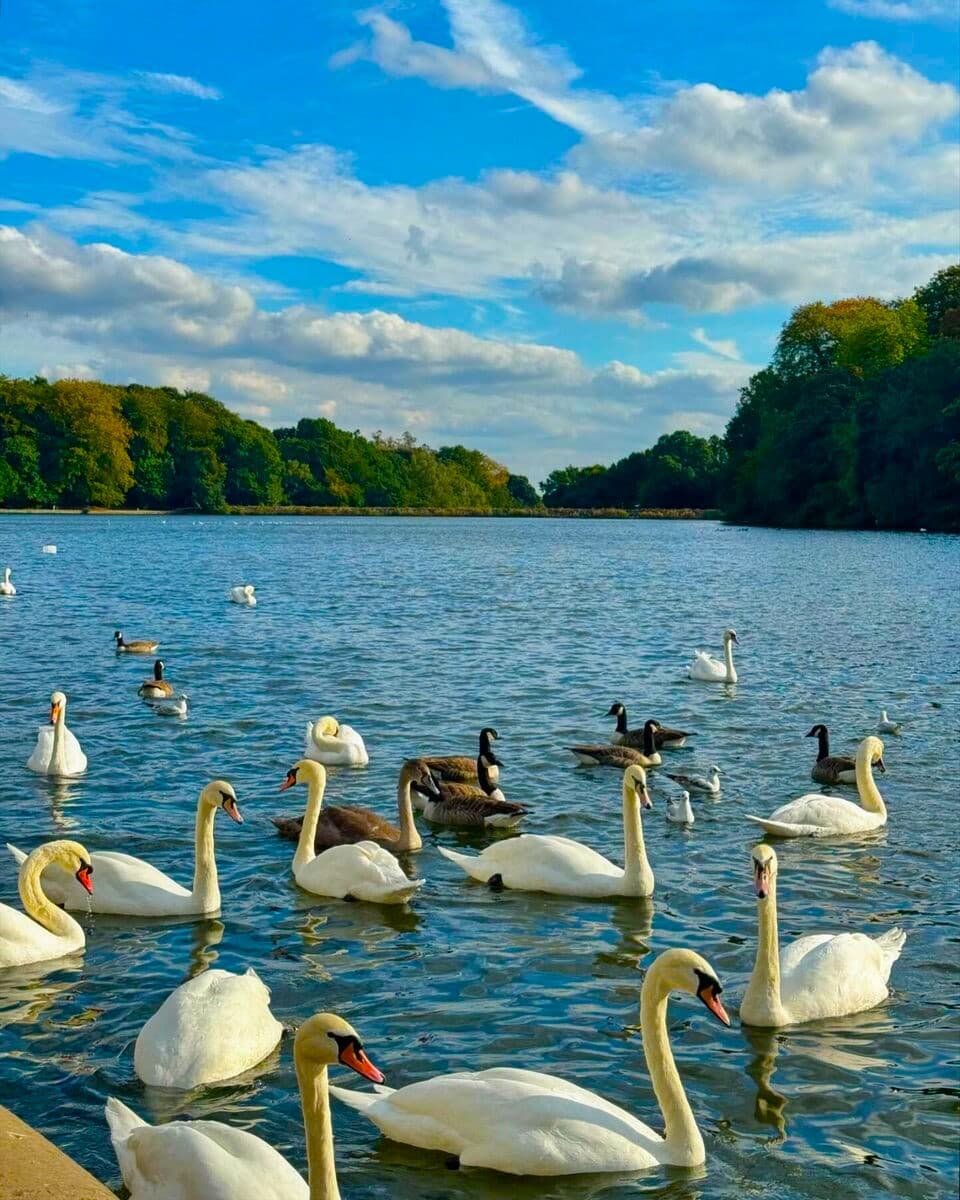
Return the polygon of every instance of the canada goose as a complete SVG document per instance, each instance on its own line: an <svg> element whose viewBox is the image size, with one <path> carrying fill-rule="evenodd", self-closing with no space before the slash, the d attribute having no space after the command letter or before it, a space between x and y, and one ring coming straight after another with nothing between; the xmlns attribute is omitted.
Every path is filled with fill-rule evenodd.
<svg viewBox="0 0 960 1200"><path fill-rule="evenodd" d="M174 695L174 686L163 678L164 664L159 658L154 665L154 674L153 679L144 681L138 689L138 694L145 699L153 699L162 698Z"/></svg>
<svg viewBox="0 0 960 1200"><path fill-rule="evenodd" d="M679 774L673 774L667 773L667 777L677 783L682 789L702 792L717 796L721 792L720 777L721 772L718 766L712 764L706 777L697 775Z"/></svg>
<svg viewBox="0 0 960 1200"><path fill-rule="evenodd" d="M479 757L486 757L491 768L490 774L495 783L499 781L499 763L493 751L492 742L500 737L496 729L484 726L479 735L479 753L477 758L466 756L420 756L420 760L426 764L435 778L453 782L475 783L478 779L477 762Z"/></svg>
<svg viewBox="0 0 960 1200"><path fill-rule="evenodd" d="M161 643L151 640L136 640L128 642L124 639L122 632L117 630L114 635L116 646L116 652L121 653L144 654L155 654Z"/></svg>
<svg viewBox="0 0 960 1200"><path fill-rule="evenodd" d="M426 792L417 785L422 797L421 809L426 819L434 823L463 827L513 827L519 823L528 810L525 806L505 800L499 788L494 784L484 755L479 755L477 765L481 786L437 781L435 793ZM426 760L417 760L426 768Z"/></svg>
<svg viewBox="0 0 960 1200"><path fill-rule="evenodd" d="M473 783L453 782L433 777L438 785L439 794L443 800L451 800L465 798L481 798L485 797L498 802L505 802L506 798L498 783L494 778L494 771L498 774L503 762L497 757L480 754L476 763L477 781ZM416 806L422 810L425 802L422 792Z"/></svg>
<svg viewBox="0 0 960 1200"><path fill-rule="evenodd" d="M806 737L818 737L818 753L817 760L811 771L811 776L814 780L825 784L856 783L856 767L855 758L848 756L830 755L828 728L823 723L815 724Z"/></svg>
<svg viewBox="0 0 960 1200"><path fill-rule="evenodd" d="M615 716L617 720L616 728L611 738L613 744L630 746L643 750L643 730L630 731L628 727L627 712L624 705L616 701L607 712L606 716ZM682 747L688 737L697 736L693 733L663 726L657 719L654 723L654 742L656 749L673 749Z"/></svg>
<svg viewBox="0 0 960 1200"><path fill-rule="evenodd" d="M641 765L648 767L660 765L661 759L655 743L655 734L659 724L655 719L648 719L641 730L630 730L626 728L626 714L624 709L622 715L618 714L618 726L611 738L612 744L631 748L642 752L646 761ZM613 705L606 715L615 715L613 709L619 706ZM621 723L625 728L620 729ZM621 704L618 708L623 709Z"/></svg>
<svg viewBox="0 0 960 1200"><path fill-rule="evenodd" d="M651 764L646 756L639 750L624 745L579 745L566 748L576 756L581 765L592 766L607 766L616 768L622 771L631 765L647 766Z"/></svg>

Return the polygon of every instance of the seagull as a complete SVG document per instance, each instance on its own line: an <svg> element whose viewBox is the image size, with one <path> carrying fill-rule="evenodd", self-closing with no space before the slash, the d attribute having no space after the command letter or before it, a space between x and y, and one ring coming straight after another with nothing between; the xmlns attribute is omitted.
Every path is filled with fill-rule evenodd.
<svg viewBox="0 0 960 1200"><path fill-rule="evenodd" d="M187 702L189 698L187 694L181 694L178 698L154 705L154 710L157 714L165 716L174 716L182 718L186 718L188 709Z"/></svg>
<svg viewBox="0 0 960 1200"><path fill-rule="evenodd" d="M900 735L902 727L901 723L889 719L886 708L883 708L881 714L878 724L878 730L881 732L896 735Z"/></svg>
<svg viewBox="0 0 960 1200"><path fill-rule="evenodd" d="M667 773L667 777L674 781L682 788L689 791L697 791L715 795L720 794L720 770L718 766L712 764L706 777L693 775Z"/></svg>
<svg viewBox="0 0 960 1200"><path fill-rule="evenodd" d="M665 814L667 820L675 823L691 825L695 823L695 819L688 791L684 790L679 797L667 798Z"/></svg>

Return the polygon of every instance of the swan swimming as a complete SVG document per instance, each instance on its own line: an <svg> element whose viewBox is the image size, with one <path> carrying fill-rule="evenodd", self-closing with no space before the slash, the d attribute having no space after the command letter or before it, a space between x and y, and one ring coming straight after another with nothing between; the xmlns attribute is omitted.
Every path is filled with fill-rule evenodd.
<svg viewBox="0 0 960 1200"><path fill-rule="evenodd" d="M67 698L61 690L51 694L49 723L39 727L36 745L26 764L29 769L37 773L60 777L74 777L82 774L87 770L88 760L75 736L67 727L65 721Z"/></svg>
<svg viewBox="0 0 960 1200"><path fill-rule="evenodd" d="M12 597L16 595L16 589L14 585L11 581L12 570L8 565L4 570L4 576L2 582L0 582L0 595Z"/></svg>
<svg viewBox="0 0 960 1200"><path fill-rule="evenodd" d="M249 584L230 587L228 593L228 597L231 602L250 607L255 607L257 604L254 585Z"/></svg>
<svg viewBox="0 0 960 1200"><path fill-rule="evenodd" d="M734 643L739 644L739 639L734 629L726 629L723 636L724 652L724 661L721 662L703 650L697 651L688 669L689 678L700 681L738 683L738 675L733 663L733 654L732 647Z"/></svg>

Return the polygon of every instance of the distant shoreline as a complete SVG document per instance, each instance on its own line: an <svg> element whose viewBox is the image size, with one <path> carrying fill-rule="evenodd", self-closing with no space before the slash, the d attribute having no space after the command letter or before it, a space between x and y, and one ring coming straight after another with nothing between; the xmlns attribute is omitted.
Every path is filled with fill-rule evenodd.
<svg viewBox="0 0 960 1200"><path fill-rule="evenodd" d="M400 508L285 506L232 506L224 513L206 513L196 510L109 509L105 508L42 509L36 508L0 509L0 515L43 516L135 516L140 517L281 516L344 517L510 518L692 520L723 520L723 514L717 510L705 509L536 509L516 509L494 510Z"/></svg>

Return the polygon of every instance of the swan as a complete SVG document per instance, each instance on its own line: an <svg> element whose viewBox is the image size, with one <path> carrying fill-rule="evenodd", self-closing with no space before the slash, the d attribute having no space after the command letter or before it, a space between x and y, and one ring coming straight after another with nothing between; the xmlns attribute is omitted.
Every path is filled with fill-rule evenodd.
<svg viewBox="0 0 960 1200"><path fill-rule="evenodd" d="M623 745L641 749L645 746L643 730L629 730L626 707L620 702L615 702L605 715L617 717L616 729L611 736L611 742L615 745ZM693 733L663 726L659 721L654 721L654 742L656 749L670 749L683 747L688 737L695 736Z"/></svg>
<svg viewBox="0 0 960 1200"><path fill-rule="evenodd" d="M11 580L12 569L8 566L4 570L4 576L2 582L0 582L0 595L12 597L16 595L16 589Z"/></svg>
<svg viewBox="0 0 960 1200"><path fill-rule="evenodd" d="M195 867L192 890L188 890L146 861L118 852L95 852L91 859L97 873L97 892L90 903L68 874L53 866L49 869L45 885L52 900L72 910L89 909L95 912L146 917L162 917L214 913L219 910L221 901L214 852L214 820L220 807L237 823L243 823L233 787L225 781L217 780L205 786L198 799L195 829ZM27 856L9 843L7 849L19 863Z"/></svg>
<svg viewBox="0 0 960 1200"><path fill-rule="evenodd" d="M59 548L54 544L44 544L41 548L41 552L45 554L57 554Z"/></svg>
<svg viewBox="0 0 960 1200"><path fill-rule="evenodd" d="M477 762L478 784L460 783L433 779L425 760L418 760L433 784L433 788L418 785L415 789L424 817L434 823L460 827L485 828L512 828L519 824L529 810L523 805L507 801L501 789L494 782L491 776L492 765L502 766L500 759L493 759L493 765L485 755L480 755Z"/></svg>
<svg viewBox="0 0 960 1200"><path fill-rule="evenodd" d="M724 662L721 662L702 650L697 651L693 661L688 669L689 678L700 681L738 683L738 675L733 663L732 647L734 643L739 644L738 636L733 629L727 629L723 634L724 652Z"/></svg>
<svg viewBox="0 0 960 1200"><path fill-rule="evenodd" d="M856 783L855 759L850 756L830 755L828 728L822 723L813 726L806 737L818 737L818 758L811 771L811 776L815 781L827 784Z"/></svg>
<svg viewBox="0 0 960 1200"><path fill-rule="evenodd" d="M154 706L154 712L159 715L164 716L173 716L181 718L186 718L188 714L188 704L189 696L183 692L180 696L170 701L159 703Z"/></svg>
<svg viewBox="0 0 960 1200"><path fill-rule="evenodd" d="M322 1013L308 1019L297 1032L294 1043L294 1059L301 1099L307 1152L309 1186L284 1157L257 1136L217 1121L178 1121L152 1127L116 1098L108 1099L105 1111L113 1148L131 1200L340 1200L336 1174L327 1074L328 1067L340 1063L377 1084L385 1078L370 1061L355 1029L336 1014Z"/></svg>
<svg viewBox="0 0 960 1200"><path fill-rule="evenodd" d="M67 727L65 721L67 698L62 691L54 691L51 696L49 724L39 727L36 745L26 764L27 768L37 773L62 777L73 777L85 773L88 761L75 736Z"/></svg>
<svg viewBox="0 0 960 1200"><path fill-rule="evenodd" d="M439 847L440 853L458 866L472 879L499 887L577 897L600 898L615 896L650 896L654 889L654 876L646 856L639 807L651 808L644 768L634 765L627 768L623 776L622 797L625 866L621 868L587 846L566 837L529 834L496 843L475 857Z"/></svg>
<svg viewBox="0 0 960 1200"><path fill-rule="evenodd" d="M130 641L126 641L121 631L117 630L114 634L116 649L117 653L148 654L155 654L161 643L147 639Z"/></svg>
<svg viewBox="0 0 960 1200"><path fill-rule="evenodd" d="M320 718L314 723L307 723L305 741L305 756L328 766L338 765L365 766L370 762L362 736L351 726L338 722L336 718L328 715Z"/></svg>
<svg viewBox="0 0 960 1200"><path fill-rule="evenodd" d="M683 774L679 773L673 774L667 773L667 777L679 785L682 789L701 792L716 796L720 794L721 789L720 778L721 772L718 766L712 764L706 776Z"/></svg>
<svg viewBox="0 0 960 1200"><path fill-rule="evenodd" d="M174 687L163 677L164 665L163 660L157 659L154 665L154 674L152 679L145 680L138 689L138 695L145 699L160 699L174 695Z"/></svg>
<svg viewBox="0 0 960 1200"><path fill-rule="evenodd" d="M228 593L228 597L231 602L250 607L255 607L257 604L254 585L249 584L230 587Z"/></svg>
<svg viewBox="0 0 960 1200"><path fill-rule="evenodd" d="M333 1096L365 1114L384 1135L400 1142L456 1156L462 1166L485 1168L516 1175L554 1176L587 1173L636 1171L658 1166L695 1167L705 1162L704 1144L678 1074L669 1043L667 1027L668 998L673 990L695 995L723 1025L731 1024L719 998L722 988L712 968L699 954L687 949L668 949L659 955L646 973L641 990L641 1024L644 1055L665 1128L663 1136L617 1105L557 1076L511 1067L439 1076L395 1090L379 1087L373 1095L333 1086Z"/></svg>
<svg viewBox="0 0 960 1200"><path fill-rule="evenodd" d="M667 820L674 823L691 825L695 823L695 818L688 791L683 790L679 797L672 797L667 799L665 815Z"/></svg>
<svg viewBox="0 0 960 1200"><path fill-rule="evenodd" d="M752 849L753 876L757 900L759 933L755 966L739 1012L742 1021L750 1025L773 1027L847 1015L875 1007L888 997L888 978L907 938L904 931L895 927L874 938L860 933L820 934L801 937L779 951L776 886L778 863L773 848L761 843Z"/></svg>
<svg viewBox="0 0 960 1200"><path fill-rule="evenodd" d="M270 992L252 968L241 975L220 969L208 969L175 989L142 1028L135 1043L134 1064L136 1075L147 1085L185 1090L234 1077L258 1065L279 1044L284 1028L273 1016L269 1007Z"/></svg>
<svg viewBox="0 0 960 1200"><path fill-rule="evenodd" d="M900 734L902 730L902 723L890 719L885 708L882 710L878 725L878 730L895 736Z"/></svg>
<svg viewBox="0 0 960 1200"><path fill-rule="evenodd" d="M566 748L577 757L578 765L591 766L607 766L616 768L622 771L631 765L647 765L648 761L645 755L640 751L627 746L597 744L595 745L579 745Z"/></svg>
<svg viewBox="0 0 960 1200"><path fill-rule="evenodd" d="M480 731L478 756L474 757L464 755L448 756L419 756L428 766L435 778L452 782L474 783L478 780L477 769L478 758L482 757L487 760L490 778L496 785L499 781L499 762L492 748L492 742L499 739L498 731L491 727L485 727Z"/></svg>
<svg viewBox="0 0 960 1200"><path fill-rule="evenodd" d="M59 958L85 947L85 933L76 920L51 902L44 890L41 876L48 865L57 864L76 879L85 894L93 892L91 857L83 846L73 841L59 840L44 844L22 859L18 877L18 888L24 912L0 903L0 969Z"/></svg>
<svg viewBox="0 0 960 1200"><path fill-rule="evenodd" d="M856 777L860 805L839 797L816 794L807 794L780 807L767 819L749 815L746 819L759 825L770 835L786 837L846 835L870 831L883 827L887 821L887 810L873 777L872 767L875 763L881 772L885 772L882 741L875 737L867 737L860 743L856 758Z"/></svg>
<svg viewBox="0 0 960 1200"><path fill-rule="evenodd" d="M314 846L316 831L326 784L326 771L321 764L305 758L291 768L279 790L284 791L300 783L307 784L308 796L303 824L292 866L293 875L298 885L312 893L333 898L362 900L382 904L404 904L424 885L422 880L409 880L390 851L371 841L334 846L317 856ZM409 829L413 826L412 804L408 791L403 818ZM412 837L408 837L409 844L397 849L420 849L422 842L414 828Z"/></svg>

